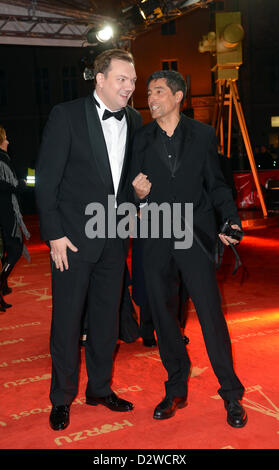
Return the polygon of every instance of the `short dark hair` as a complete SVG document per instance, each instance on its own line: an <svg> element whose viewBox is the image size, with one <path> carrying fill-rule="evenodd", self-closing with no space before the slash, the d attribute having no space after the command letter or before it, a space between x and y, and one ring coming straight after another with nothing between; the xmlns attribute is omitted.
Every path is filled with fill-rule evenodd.
<svg viewBox="0 0 279 470"><path fill-rule="evenodd" d="M119 60L126 61L133 64L134 66L134 61L133 56L130 52L123 49L108 49L110 50L106 50L100 54L95 58L94 65L94 78L95 80L98 73L102 73L106 75L109 70L111 63L112 59L117 59Z"/></svg>
<svg viewBox="0 0 279 470"><path fill-rule="evenodd" d="M147 82L147 87L148 87L151 81L163 78L166 79L166 83L174 95L177 91L182 91L183 93L183 97L181 103L182 104L186 96L187 88L186 83L183 77L179 72L172 70L161 70L153 73L148 77Z"/></svg>

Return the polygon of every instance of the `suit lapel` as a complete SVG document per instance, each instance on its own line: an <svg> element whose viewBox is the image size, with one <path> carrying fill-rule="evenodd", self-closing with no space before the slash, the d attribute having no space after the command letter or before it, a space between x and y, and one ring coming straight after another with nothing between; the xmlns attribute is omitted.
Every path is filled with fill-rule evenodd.
<svg viewBox="0 0 279 470"><path fill-rule="evenodd" d="M180 139L179 146L179 151L177 156L176 157L175 168L174 173L176 173L181 165L183 161L183 159L188 157L190 153L191 148L194 138L194 134L192 129L190 127L188 122L187 124L187 119L182 113L181 117L182 123L181 121L182 129L182 138Z"/></svg>
<svg viewBox="0 0 279 470"><path fill-rule="evenodd" d="M125 113L127 124L127 130L126 141L125 152L123 162L122 170L118 188L117 194L120 194L125 182L127 174L128 168L128 164L129 146L131 137L133 134L133 128L132 130L133 125L133 121L132 121L130 109L127 106L125 109Z"/></svg>
<svg viewBox="0 0 279 470"><path fill-rule="evenodd" d="M86 117L87 121L89 137L91 145L92 153L94 159L99 171L100 176L104 183L107 188L109 194L114 194L114 187L113 182L107 149L101 125L96 108L91 95L86 98L85 103Z"/></svg>

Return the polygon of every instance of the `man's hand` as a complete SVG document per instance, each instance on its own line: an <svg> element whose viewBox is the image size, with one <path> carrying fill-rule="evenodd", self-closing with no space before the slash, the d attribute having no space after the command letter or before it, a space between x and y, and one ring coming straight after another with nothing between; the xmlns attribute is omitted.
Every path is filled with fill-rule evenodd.
<svg viewBox="0 0 279 470"><path fill-rule="evenodd" d="M221 233L220 232L219 237L224 244L228 246L229 244L229 242L234 245L238 244L239 242L238 240L232 239L232 238L225 235ZM241 229L238 225L237 225L235 224L230 226L234 229L242 230Z"/></svg>
<svg viewBox="0 0 279 470"><path fill-rule="evenodd" d="M144 173L139 173L135 178L132 183L133 186L135 190L136 194L139 199L143 199L150 193L151 187L151 183L148 179L147 175L142 174Z"/></svg>
<svg viewBox="0 0 279 470"><path fill-rule="evenodd" d="M78 248L73 245L70 240L66 237L62 237L62 238L55 240L51 240L50 243L51 250L50 252L52 259L53 260L55 264L57 269L60 269L61 272L64 272L64 266L67 271L68 269L67 248L71 249L72 251L77 252Z"/></svg>

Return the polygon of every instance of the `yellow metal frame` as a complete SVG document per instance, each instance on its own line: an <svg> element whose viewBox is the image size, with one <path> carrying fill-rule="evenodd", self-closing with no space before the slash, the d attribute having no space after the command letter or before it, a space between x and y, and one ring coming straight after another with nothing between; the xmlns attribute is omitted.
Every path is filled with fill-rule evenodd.
<svg viewBox="0 0 279 470"><path fill-rule="evenodd" d="M268 216L266 207L259 179L254 157L250 140L241 103L236 83L236 79L230 78L226 79L217 79L216 84L216 100L212 120L212 124L216 129L216 134L219 139L220 150L225 156L224 147L224 105L229 105L228 114L228 135L227 150L226 154L229 159L231 155L231 137L232 115L233 104L234 105L236 112L241 132L245 146L251 169L256 187L259 197L262 210L264 217Z"/></svg>

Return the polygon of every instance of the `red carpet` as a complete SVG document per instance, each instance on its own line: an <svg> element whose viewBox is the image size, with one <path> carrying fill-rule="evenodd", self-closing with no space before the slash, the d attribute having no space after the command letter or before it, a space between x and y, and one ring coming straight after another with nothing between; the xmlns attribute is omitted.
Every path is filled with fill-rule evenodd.
<svg viewBox="0 0 279 470"><path fill-rule="evenodd" d="M0 315L0 388L1 392L0 413L1 449L238 449L278 449L279 441L279 304L278 297L279 275L279 227L248 232L238 251L248 271L248 278L241 284L241 273L232 276L234 262L229 249L225 255L224 264L218 274L224 309L231 335L236 371L247 389L243 401L248 413L248 424L242 429L233 429L226 422L226 414L222 401L217 394L218 384L209 363L195 312L191 304L185 332L190 339L188 350L193 365L189 384L188 405L169 420L158 422L152 418L154 408L164 395L165 372L160 360L157 348L150 349L143 346L140 340L129 344L120 342L115 362L113 388L121 396L135 403L135 409L130 413L115 413L101 406L91 407L84 404L84 395L86 384L86 373L83 348L81 352L81 365L79 394L71 408L71 424L65 431L57 432L51 430L48 423L50 407L49 394L50 376L49 335L51 307L50 276L48 250L39 240L37 224L35 218L27 218L26 222L33 237L28 247L31 255L31 265L23 257L14 269L9 283L14 291L5 299L14 306Z"/></svg>

